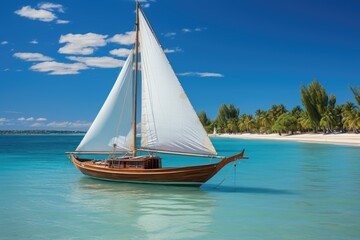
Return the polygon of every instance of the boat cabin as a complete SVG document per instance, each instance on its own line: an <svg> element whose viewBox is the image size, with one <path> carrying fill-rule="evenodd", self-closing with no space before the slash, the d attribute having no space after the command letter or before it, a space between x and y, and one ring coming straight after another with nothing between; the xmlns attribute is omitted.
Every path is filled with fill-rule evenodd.
<svg viewBox="0 0 360 240"><path fill-rule="evenodd" d="M162 167L161 163L161 159L160 157L152 156L140 156L133 158L134 157L113 158L107 160L108 165L110 168L127 169L155 169L160 168Z"/></svg>

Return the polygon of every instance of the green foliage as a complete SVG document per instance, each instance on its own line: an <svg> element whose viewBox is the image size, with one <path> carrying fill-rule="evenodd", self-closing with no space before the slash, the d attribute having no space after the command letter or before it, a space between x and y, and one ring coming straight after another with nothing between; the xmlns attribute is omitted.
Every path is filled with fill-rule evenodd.
<svg viewBox="0 0 360 240"><path fill-rule="evenodd" d="M354 104L348 102L344 105L344 109L342 122L344 127L355 132L357 132L358 129L360 129L360 110L355 108Z"/></svg>
<svg viewBox="0 0 360 240"><path fill-rule="evenodd" d="M218 112L218 115L216 120L218 132L222 133L223 132L228 132L232 133L233 132L237 132L237 120L239 116L240 110L239 108L235 108L233 104L230 104L228 108L225 104L222 104Z"/></svg>
<svg viewBox="0 0 360 240"><path fill-rule="evenodd" d="M198 115L199 119L204 127L210 125L211 123L211 121L207 116L205 112L206 111L201 111Z"/></svg>
<svg viewBox="0 0 360 240"><path fill-rule="evenodd" d="M312 123L309 116L307 112L303 111L300 115L299 120L298 118L298 123L300 126L299 130L302 131L307 131L311 129L312 127Z"/></svg>
<svg viewBox="0 0 360 240"><path fill-rule="evenodd" d="M255 115L245 114L239 115L241 111L232 104L222 104L218 111L217 117L213 122L209 119L204 111L200 112L198 116L205 129L208 133L212 133L215 127L217 132L221 133L254 132L262 133L298 131L316 131L321 128L324 132L329 131L337 130L358 132L360 128L360 109L351 102L347 102L344 104L336 105L336 97L332 94L329 98L323 86L317 81L312 81L307 87L303 85L300 90L301 94L301 100L304 106L304 110L299 106L294 107L289 113L283 104L276 105L272 105L270 109L266 110L259 109L255 111ZM358 88L349 87L354 94L355 98L360 107L360 85Z"/></svg>
<svg viewBox="0 0 360 240"><path fill-rule="evenodd" d="M315 131L319 128L322 115L325 112L328 105L328 96L323 86L322 87L318 81L313 81L313 82L309 84L307 88L303 85L300 90L301 94L301 100L310 119L312 126L313 127Z"/></svg>
<svg viewBox="0 0 360 240"><path fill-rule="evenodd" d="M292 132L296 130L297 128L297 119L289 113L284 113L278 118L273 126L272 125L272 130L276 132L287 132L291 131Z"/></svg>
<svg viewBox="0 0 360 240"><path fill-rule="evenodd" d="M244 114L240 116L238 123L238 127L241 132L251 132L253 128L254 130L255 124L255 119L250 115Z"/></svg>
<svg viewBox="0 0 360 240"><path fill-rule="evenodd" d="M322 127L325 133L326 130L333 130L336 124L336 120L334 112L332 108L330 107L329 107L322 116L321 120L320 121L320 127Z"/></svg>
<svg viewBox="0 0 360 240"><path fill-rule="evenodd" d="M358 88L350 86L350 90L353 92L354 96L355 99L358 105L360 106L360 86L359 84Z"/></svg>
<svg viewBox="0 0 360 240"><path fill-rule="evenodd" d="M300 106L295 106L290 112L292 116L293 116L298 119L299 117L300 119L301 114L303 111Z"/></svg>

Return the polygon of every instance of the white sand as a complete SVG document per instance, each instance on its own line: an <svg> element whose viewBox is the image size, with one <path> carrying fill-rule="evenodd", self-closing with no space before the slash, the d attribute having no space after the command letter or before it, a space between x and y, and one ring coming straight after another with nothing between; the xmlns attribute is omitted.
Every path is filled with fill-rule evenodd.
<svg viewBox="0 0 360 240"><path fill-rule="evenodd" d="M341 145L360 146L360 134L347 133L337 134L321 134L323 133L313 134L308 133L306 134L300 134L292 135L282 134L282 137L278 134L252 134L247 133L243 134L224 134L210 135L208 136L215 137L229 138L250 139L273 140L289 141L306 142L317 143L334 144Z"/></svg>

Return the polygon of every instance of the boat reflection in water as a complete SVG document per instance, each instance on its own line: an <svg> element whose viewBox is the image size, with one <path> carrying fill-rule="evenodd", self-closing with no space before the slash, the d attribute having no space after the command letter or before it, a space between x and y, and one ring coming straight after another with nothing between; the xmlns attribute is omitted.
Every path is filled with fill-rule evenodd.
<svg viewBox="0 0 360 240"><path fill-rule="evenodd" d="M72 186L73 193L70 200L75 204L84 208L79 214L86 213L86 221L92 222L100 229L105 230L108 237L109 233L115 237L121 236L121 239L132 239L136 238L147 239L184 239L199 238L211 234L210 226L213 220L213 209L216 204L210 193L208 193L198 188L173 186L138 184L120 184L104 181L99 181L88 178L82 178ZM102 232L97 230L97 235ZM107 220L106 224L103 219Z"/></svg>

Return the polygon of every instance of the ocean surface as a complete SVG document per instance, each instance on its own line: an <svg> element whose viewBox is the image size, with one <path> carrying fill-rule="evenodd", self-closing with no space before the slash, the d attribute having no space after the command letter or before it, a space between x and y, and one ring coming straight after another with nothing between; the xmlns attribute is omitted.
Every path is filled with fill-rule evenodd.
<svg viewBox="0 0 360 240"><path fill-rule="evenodd" d="M241 161L235 168L231 163L201 188L117 183L91 179L78 172L63 152L75 150L82 137L77 135L0 135L0 239L243 239L275 240L284 239L360 239L360 147L273 141L226 139L212 138L213 142L220 155L231 156L246 147L246 154L251 159ZM209 163L209 159L188 158L164 156L163 166L176 166Z"/></svg>

